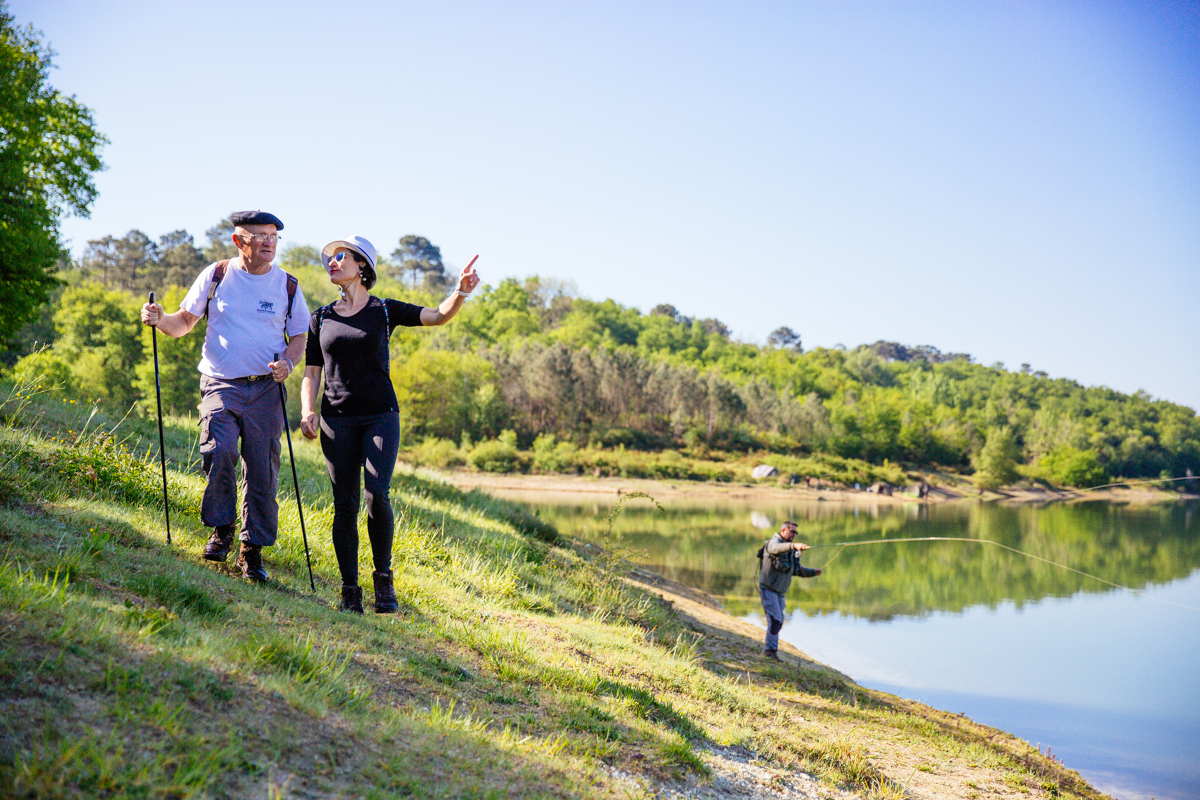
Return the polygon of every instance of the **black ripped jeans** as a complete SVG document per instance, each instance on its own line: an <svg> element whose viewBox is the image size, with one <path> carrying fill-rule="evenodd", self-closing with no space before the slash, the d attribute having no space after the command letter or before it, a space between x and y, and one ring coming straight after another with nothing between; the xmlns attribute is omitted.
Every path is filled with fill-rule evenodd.
<svg viewBox="0 0 1200 800"><path fill-rule="evenodd" d="M358 534L357 521L360 504L360 474L365 476L363 491L367 508L367 527L375 571L390 571L394 521L389 495L390 484L399 445L399 422L397 412L388 412L376 415L337 417L322 416L320 439L332 485L334 504L332 539L343 585L358 585Z"/></svg>

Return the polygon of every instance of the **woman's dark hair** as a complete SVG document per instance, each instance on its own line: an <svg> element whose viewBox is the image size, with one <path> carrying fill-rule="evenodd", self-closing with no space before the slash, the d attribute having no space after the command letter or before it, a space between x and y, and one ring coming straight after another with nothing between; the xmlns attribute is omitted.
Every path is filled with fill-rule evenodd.
<svg viewBox="0 0 1200 800"><path fill-rule="evenodd" d="M360 274L364 288L369 290L373 287L377 280L377 275L374 269L366 259L360 257L356 254L353 254L360 267Z"/></svg>
<svg viewBox="0 0 1200 800"><path fill-rule="evenodd" d="M353 250L346 248L346 252L348 252L359 266L362 280L364 287L368 290L373 287L377 280L377 275L374 269L366 258Z"/></svg>

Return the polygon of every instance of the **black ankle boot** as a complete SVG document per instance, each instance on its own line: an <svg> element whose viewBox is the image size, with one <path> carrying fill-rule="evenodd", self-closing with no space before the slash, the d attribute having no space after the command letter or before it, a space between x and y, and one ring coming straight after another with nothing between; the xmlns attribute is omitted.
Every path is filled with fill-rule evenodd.
<svg viewBox="0 0 1200 800"><path fill-rule="evenodd" d="M362 597L362 590L360 586L356 585L343 585L341 588L341 602L338 611L354 613L361 615L363 614Z"/></svg>
<svg viewBox="0 0 1200 800"><path fill-rule="evenodd" d="M261 547L243 542L240 547L239 555L236 562L245 577L252 581L261 583L270 580L265 570L262 557Z"/></svg>
<svg viewBox="0 0 1200 800"><path fill-rule="evenodd" d="M235 533L234 524L216 526L202 551L203 559L216 562L225 562L232 545Z"/></svg>
<svg viewBox="0 0 1200 800"><path fill-rule="evenodd" d="M392 571L377 571L373 572L375 599L375 610L377 614L394 613L399 610L398 601L394 591Z"/></svg>

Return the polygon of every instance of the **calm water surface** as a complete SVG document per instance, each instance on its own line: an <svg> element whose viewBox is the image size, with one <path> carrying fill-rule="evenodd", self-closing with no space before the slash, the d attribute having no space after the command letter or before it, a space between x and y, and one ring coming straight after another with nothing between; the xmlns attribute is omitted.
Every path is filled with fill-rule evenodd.
<svg viewBox="0 0 1200 800"><path fill-rule="evenodd" d="M952 536L990 539L1137 591L1125 590L991 546L963 543L922 543L816 548L806 554L805 564L827 568L821 578L794 581L782 638L866 686L897 694L1007 730L1052 752L1102 790L1123 800L1200 798L1200 610L1200 509L1193 504L1135 508L1102 504L1024 508L972 505L850 507L832 503L788 504L674 501L660 509L643 499L626 502L609 527L606 520L613 500L564 501L562 497L509 495L529 502L564 533L628 549L635 562L720 597L729 611L763 624L757 593L756 549L784 518L800 521L800 538L810 544L921 536Z"/></svg>

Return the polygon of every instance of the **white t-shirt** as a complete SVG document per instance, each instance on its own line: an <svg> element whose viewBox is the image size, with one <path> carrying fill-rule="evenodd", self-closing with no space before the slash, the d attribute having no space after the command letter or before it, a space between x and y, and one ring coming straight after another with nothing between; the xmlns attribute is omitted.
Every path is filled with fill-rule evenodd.
<svg viewBox="0 0 1200 800"><path fill-rule="evenodd" d="M207 331L198 370L206 376L228 379L267 374L274 354L284 352L284 322L288 307L287 288L287 273L273 265L268 273L255 276L242 269L240 257L231 260L210 304ZM216 268L215 263L205 268L196 279L181 304L181 309L197 316L203 316L209 288ZM288 336L294 336L307 333L310 315L302 290L297 287L288 324Z"/></svg>

